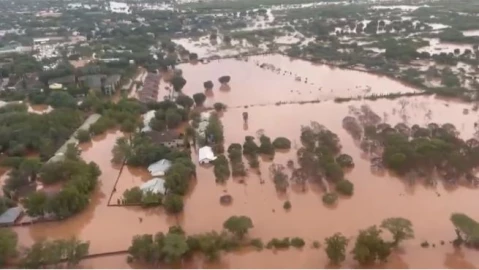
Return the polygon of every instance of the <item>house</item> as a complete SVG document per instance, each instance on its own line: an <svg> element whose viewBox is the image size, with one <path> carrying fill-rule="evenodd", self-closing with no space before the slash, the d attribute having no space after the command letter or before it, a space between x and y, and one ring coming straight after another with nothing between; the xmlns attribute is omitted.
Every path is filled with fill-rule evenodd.
<svg viewBox="0 0 479 270"><path fill-rule="evenodd" d="M95 91L102 92L106 94L112 95L118 87L120 82L121 76L117 74L108 76L100 74L90 75L83 76L78 78L80 85L87 87Z"/></svg>
<svg viewBox="0 0 479 270"><path fill-rule="evenodd" d="M63 86L74 86L76 83L76 79L75 75L68 75L66 76L60 77L49 80L48 83L50 88L52 89L54 88L51 88L52 85L59 84Z"/></svg>
<svg viewBox="0 0 479 270"><path fill-rule="evenodd" d="M211 147L207 146L205 146L199 149L198 160L200 164L208 164L216 159L216 157L213 152Z"/></svg>
<svg viewBox="0 0 479 270"><path fill-rule="evenodd" d="M59 83L54 83L50 85L49 84L49 88L53 90L59 90L63 88L63 85Z"/></svg>
<svg viewBox="0 0 479 270"><path fill-rule="evenodd" d="M140 190L144 193L148 192L152 192L156 194L165 194L165 180L161 178L154 178L146 182L140 186Z"/></svg>
<svg viewBox="0 0 479 270"><path fill-rule="evenodd" d="M10 226L14 225L16 221L20 218L23 213L23 211L21 207L14 207L6 210L4 213L0 215L0 227L3 227Z"/></svg>
<svg viewBox="0 0 479 270"><path fill-rule="evenodd" d="M167 130L169 131L160 132L154 131L145 132L145 134L151 138L155 143L161 144L165 146L170 148L174 148L183 147L184 145L183 135L171 130Z"/></svg>
<svg viewBox="0 0 479 270"><path fill-rule="evenodd" d="M152 176L156 177L157 176L164 176L165 174L172 165L171 161L170 161L166 159L162 159L162 160L156 162L150 165L149 164L148 170Z"/></svg>

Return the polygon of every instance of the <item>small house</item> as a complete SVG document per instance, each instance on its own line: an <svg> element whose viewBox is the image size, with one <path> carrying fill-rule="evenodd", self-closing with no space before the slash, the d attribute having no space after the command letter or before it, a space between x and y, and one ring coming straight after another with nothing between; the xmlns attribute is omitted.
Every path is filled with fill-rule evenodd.
<svg viewBox="0 0 479 270"><path fill-rule="evenodd" d="M166 159L162 159L162 160L156 162L150 165L149 164L148 170L152 176L156 177L157 176L164 176L165 174L172 165L171 161L170 161Z"/></svg>
<svg viewBox="0 0 479 270"><path fill-rule="evenodd" d="M150 192L157 194L165 194L165 180L161 178L154 178L146 182L140 186L140 189L143 193Z"/></svg>
<svg viewBox="0 0 479 270"><path fill-rule="evenodd" d="M205 146L199 149L198 160L200 164L208 164L216 159L216 157L213 152L211 147L207 146Z"/></svg>
<svg viewBox="0 0 479 270"><path fill-rule="evenodd" d="M183 147L184 145L183 135L171 130L170 130L162 132L152 131L151 131L144 133L148 136L156 143L161 144L165 146L170 148L174 148Z"/></svg>

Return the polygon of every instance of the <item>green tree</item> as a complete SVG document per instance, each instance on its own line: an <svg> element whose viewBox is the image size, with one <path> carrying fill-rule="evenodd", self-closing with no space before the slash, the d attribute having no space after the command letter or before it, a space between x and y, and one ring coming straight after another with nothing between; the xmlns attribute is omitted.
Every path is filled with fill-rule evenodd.
<svg viewBox="0 0 479 270"><path fill-rule="evenodd" d="M206 101L206 95L203 93L197 93L193 95L193 99L197 107L199 107L203 106L205 101Z"/></svg>
<svg viewBox="0 0 479 270"><path fill-rule="evenodd" d="M372 264L376 262L382 262L386 260L389 256L391 252L391 244L384 241L381 237L381 232L375 225L365 230L360 230L359 234L356 240L354 248L352 251L355 260L359 262L362 265L368 265Z"/></svg>
<svg viewBox="0 0 479 270"><path fill-rule="evenodd" d="M335 264L339 264L345 260L346 256L346 248L348 244L348 240L345 236L340 233L337 233L325 239L326 248L325 249L326 254L331 262L331 263Z"/></svg>
<svg viewBox="0 0 479 270"><path fill-rule="evenodd" d="M336 183L336 191L341 194L349 196L353 195L354 190L354 186L353 183L346 179L343 179Z"/></svg>
<svg viewBox="0 0 479 270"><path fill-rule="evenodd" d="M162 249L162 253L164 254L164 258L167 263L174 263L180 261L183 257L189 250L188 245L186 241L186 237L182 234L168 233L164 239L164 245Z"/></svg>
<svg viewBox="0 0 479 270"><path fill-rule="evenodd" d="M182 196L175 194L167 194L165 197L164 203L163 203L165 208L168 213L175 214L182 212L184 207L183 198Z"/></svg>
<svg viewBox="0 0 479 270"><path fill-rule="evenodd" d="M44 216L44 214L48 212L48 199L47 195L43 192L34 192L30 194L23 200L23 204L25 208L28 215L34 217L40 217Z"/></svg>
<svg viewBox="0 0 479 270"><path fill-rule="evenodd" d="M87 130L82 129L77 132L76 137L80 143L90 142L91 140L90 132Z"/></svg>
<svg viewBox="0 0 479 270"><path fill-rule="evenodd" d="M407 219L399 217L394 217L396 218L390 218L383 220L381 224L381 228L383 228L389 231L393 236L394 241L393 241L392 245L395 246L399 245L401 241L414 238L414 232L412 226L412 222Z"/></svg>
<svg viewBox="0 0 479 270"><path fill-rule="evenodd" d="M239 238L243 238L244 236L248 231L250 229L254 227L252 221L249 217L245 216L232 216L226 220L223 224L223 227Z"/></svg>
<svg viewBox="0 0 479 270"><path fill-rule="evenodd" d="M5 267L8 260L17 254L17 246L18 238L16 233L12 230L8 228L0 228L0 267Z"/></svg>
<svg viewBox="0 0 479 270"><path fill-rule="evenodd" d="M278 137L272 143L275 149L287 150L291 148L291 144L290 140L284 137Z"/></svg>

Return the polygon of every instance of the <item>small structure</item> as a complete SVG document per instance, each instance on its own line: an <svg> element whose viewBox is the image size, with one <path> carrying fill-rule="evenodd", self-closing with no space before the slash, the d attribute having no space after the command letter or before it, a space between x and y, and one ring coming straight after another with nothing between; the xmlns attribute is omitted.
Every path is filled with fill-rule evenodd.
<svg viewBox="0 0 479 270"><path fill-rule="evenodd" d="M155 116L155 110L151 110L147 112L143 115L143 128L140 130L143 132L148 132L152 131L152 129L149 124L150 124L150 122Z"/></svg>
<svg viewBox="0 0 479 270"><path fill-rule="evenodd" d="M13 226L15 223L20 217L23 213L23 211L21 207L15 207L7 209L1 216L0 214L0 227Z"/></svg>
<svg viewBox="0 0 479 270"><path fill-rule="evenodd" d="M162 160L156 162L150 165L149 164L148 170L152 176L156 177L157 176L164 176L165 174L172 165L171 161L170 161L166 159L162 159Z"/></svg>
<svg viewBox="0 0 479 270"><path fill-rule="evenodd" d="M50 85L49 84L49 88L53 90L59 90L63 88L63 85L59 83L54 83Z"/></svg>
<svg viewBox="0 0 479 270"><path fill-rule="evenodd" d="M156 143L161 144L167 147L172 148L182 147L184 146L184 142L182 134L179 134L174 131L170 130L162 132L152 131L151 131L144 133L148 136Z"/></svg>
<svg viewBox="0 0 479 270"><path fill-rule="evenodd" d="M216 157L213 152L211 147L207 146L205 146L201 148L200 147L198 157L200 165L201 164L207 164L216 159Z"/></svg>
<svg viewBox="0 0 479 270"><path fill-rule="evenodd" d="M161 178L153 178L140 186L140 190L141 189L143 193L150 192L152 192L156 194L165 194L165 180Z"/></svg>

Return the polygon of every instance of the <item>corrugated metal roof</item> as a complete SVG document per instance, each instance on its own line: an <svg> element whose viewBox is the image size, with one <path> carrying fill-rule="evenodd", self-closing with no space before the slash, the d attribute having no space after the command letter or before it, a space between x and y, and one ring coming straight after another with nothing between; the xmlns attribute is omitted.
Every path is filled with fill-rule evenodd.
<svg viewBox="0 0 479 270"><path fill-rule="evenodd" d="M23 211L21 207L12 207L14 208L10 208L7 210L1 215L0 216L0 224L7 224L14 223L17 219L22 213Z"/></svg>
<svg viewBox="0 0 479 270"><path fill-rule="evenodd" d="M150 191L154 193L159 193L163 194L165 193L165 189L164 184L165 184L165 180L161 178L154 178L141 185L140 188L143 192L147 192Z"/></svg>

